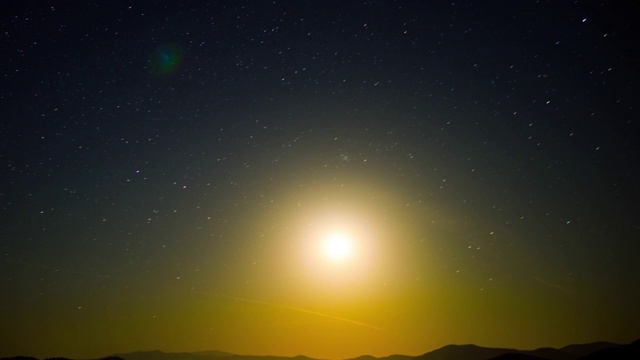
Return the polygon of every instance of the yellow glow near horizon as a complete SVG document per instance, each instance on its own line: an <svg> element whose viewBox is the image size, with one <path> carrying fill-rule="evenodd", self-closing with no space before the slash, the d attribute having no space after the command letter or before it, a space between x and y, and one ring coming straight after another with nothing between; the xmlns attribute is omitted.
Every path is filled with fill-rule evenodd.
<svg viewBox="0 0 640 360"><path fill-rule="evenodd" d="M228 320L236 328L250 328L254 335L236 341L239 347L248 340L255 347L254 339L270 336L267 350L274 353L277 342L279 353L300 353L311 354L318 358L345 358L357 356L363 347L382 355L396 343L395 331L404 325L396 325L394 318L414 319L414 300L406 297L415 293L416 270L426 265L414 263L413 246L418 235L413 229L414 223L403 192L392 189L375 186L365 180L350 180L340 184L328 184L283 189L281 198L286 199L276 211L261 213L256 222L261 226L247 231L247 236L259 236L264 247L253 247L247 259L264 259L249 270L238 266L247 282L234 285L234 295L245 300L231 301L235 317ZM279 331L269 331L267 335L258 335L265 328L275 327ZM416 303L424 304L421 297Z"/></svg>

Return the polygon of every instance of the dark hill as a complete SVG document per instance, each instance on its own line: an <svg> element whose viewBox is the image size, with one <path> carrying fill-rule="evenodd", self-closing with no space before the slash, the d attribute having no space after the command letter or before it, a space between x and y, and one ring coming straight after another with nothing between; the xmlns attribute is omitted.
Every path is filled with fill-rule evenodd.
<svg viewBox="0 0 640 360"><path fill-rule="evenodd" d="M515 354L523 355L527 355L521 359L529 358L534 359L559 360L574 360L578 357L572 354L553 348L541 348L534 350L525 351L521 350L504 348L490 348L473 345L450 345L414 358L416 360L484 360L496 358L505 355L505 359L510 358L517 358Z"/></svg>
<svg viewBox="0 0 640 360"><path fill-rule="evenodd" d="M518 350L501 348L487 348L474 345L449 345L414 358L416 360L485 360L509 353L518 352Z"/></svg>
<svg viewBox="0 0 640 360"><path fill-rule="evenodd" d="M226 352L214 350L209 350L211 351L203 351L193 352L192 354L199 356L207 356L226 357L232 356L235 355L227 352Z"/></svg>
<svg viewBox="0 0 640 360"><path fill-rule="evenodd" d="M198 353L189 353L185 352L177 353L166 353L161 351L155 350L157 351L140 351L129 353L113 355L116 357L121 358L125 360L200 360L221 359L217 352L210 354L208 352Z"/></svg>
<svg viewBox="0 0 640 360"><path fill-rule="evenodd" d="M492 360L547 360L547 358L539 357L531 355L520 353L508 353L489 359Z"/></svg>
<svg viewBox="0 0 640 360"><path fill-rule="evenodd" d="M577 356L567 352L553 348L546 347L528 351L517 351L519 353L539 358L551 360L576 360Z"/></svg>
<svg viewBox="0 0 640 360"><path fill-rule="evenodd" d="M606 342L597 342L585 344L568 345L560 349L550 348L541 348L533 350L521 350L505 348L491 348L474 345L448 345L441 348L416 357L404 355L392 355L378 358L370 355L365 355L346 360L533 360L537 359L552 360L577 360L632 359L636 360L640 359L640 339L630 344L622 345ZM169 353L157 351L140 351L104 357L96 360L317 360L305 356L287 357L271 356L237 355L219 351L210 351ZM0 360L40 360L34 357L22 356L0 358ZM72 360L67 358L48 358L44 360Z"/></svg>
<svg viewBox="0 0 640 360"><path fill-rule="evenodd" d="M574 355L577 357L582 357L593 353L597 351L609 348L620 346L621 344L612 343L608 342L592 342L594 343L578 344L568 345L559 349L563 351Z"/></svg>
<svg viewBox="0 0 640 360"><path fill-rule="evenodd" d="M347 359L344 360L378 360L382 358L378 358L371 355L362 355L355 358L351 358Z"/></svg>
<svg viewBox="0 0 640 360"><path fill-rule="evenodd" d="M620 360L635 360L640 359L640 339L634 342L627 345L622 345L604 349L595 352L591 354L579 359L583 360L607 360L611 359Z"/></svg>
<svg viewBox="0 0 640 360"><path fill-rule="evenodd" d="M363 355L355 358L349 359L346 360L411 360L415 358L412 356L404 355L400 355L394 354L396 355L391 355L383 357L376 357L369 355Z"/></svg>
<svg viewBox="0 0 640 360"><path fill-rule="evenodd" d="M191 353L184 352L176 353L168 353L155 350L157 351L143 351L121 354L113 355L126 360L316 360L303 356L289 357L267 356L238 355L217 351L206 351Z"/></svg>

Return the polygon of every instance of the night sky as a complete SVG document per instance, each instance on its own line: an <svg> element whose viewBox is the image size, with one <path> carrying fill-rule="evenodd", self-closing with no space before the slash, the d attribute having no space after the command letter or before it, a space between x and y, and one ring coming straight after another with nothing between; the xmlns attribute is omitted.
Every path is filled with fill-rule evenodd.
<svg viewBox="0 0 640 360"><path fill-rule="evenodd" d="M640 338L640 123L640 7L633 1L502 1L4 1L0 6L0 166L0 356L22 355L90 358L136 350L191 351L215 349L239 354L304 355L336 359L360 355L421 354L450 343L527 348L604 340L625 343Z"/></svg>

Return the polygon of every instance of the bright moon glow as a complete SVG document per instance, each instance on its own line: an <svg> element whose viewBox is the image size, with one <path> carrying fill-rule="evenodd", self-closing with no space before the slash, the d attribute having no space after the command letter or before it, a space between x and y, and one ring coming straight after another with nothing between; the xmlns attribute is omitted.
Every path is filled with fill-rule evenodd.
<svg viewBox="0 0 640 360"><path fill-rule="evenodd" d="M373 289L371 285L379 281L378 276L384 272L391 258L393 251L386 251L390 237L385 219L378 214L377 207L364 201L360 204L345 195L335 199L323 198L319 205L311 206L301 209L299 205L292 208L292 213L289 221L293 221L294 226L288 225L292 231L289 244L284 245L292 250L290 260L286 266L293 266L286 273L301 275L301 284L306 292L318 291L326 295L328 290L333 297L362 294ZM313 196L307 203L319 202Z"/></svg>
<svg viewBox="0 0 640 360"><path fill-rule="evenodd" d="M332 233L327 235L323 243L323 250L325 255L330 259L340 261L346 260L348 258L352 255L353 247L352 241L346 234L340 233Z"/></svg>

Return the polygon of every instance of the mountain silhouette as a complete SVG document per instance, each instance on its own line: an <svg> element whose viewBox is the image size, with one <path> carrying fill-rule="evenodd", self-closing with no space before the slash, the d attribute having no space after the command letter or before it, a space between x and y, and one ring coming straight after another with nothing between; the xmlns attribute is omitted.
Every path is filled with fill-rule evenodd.
<svg viewBox="0 0 640 360"><path fill-rule="evenodd" d="M406 355L402 355L394 354L395 355L391 355L383 357L376 357L369 355L363 355L355 358L349 359L346 360L410 360L414 359L414 357Z"/></svg>
<svg viewBox="0 0 640 360"><path fill-rule="evenodd" d="M207 360L215 358L217 359L221 357L217 355L217 352L212 355L197 355L197 353L179 352L181 353L167 353L157 350L153 351L138 351L129 353L117 354L113 357L117 357L127 360Z"/></svg>
<svg viewBox="0 0 640 360"><path fill-rule="evenodd" d="M581 344L577 344L569 345L559 349L565 352L569 353L577 357L581 357L586 356L600 350L620 346L621 344L612 343L608 342L592 342L594 343Z"/></svg>
<svg viewBox="0 0 640 360"><path fill-rule="evenodd" d="M376 357L369 355L365 355L346 360L541 360L590 360L619 359L623 360L632 359L636 360L640 359L640 339L632 343L623 345L607 342L597 342L585 344L575 344L566 346L559 349L547 347L531 350L522 350L507 348L499 348L483 347L471 344L463 345L449 345L418 356L398 355L393 355L382 357ZM139 351L108 356L95 360L317 360L303 355L291 357L261 355L241 355L218 351L180 352L173 353L156 350L154 351ZM34 357L16 356L12 357L0 358L0 360L40 360ZM44 360L72 360L65 358L48 358Z"/></svg>
<svg viewBox="0 0 640 360"><path fill-rule="evenodd" d="M625 345L616 346L596 351L586 356L580 358L580 360L599 360L603 359L628 360L635 360L640 359L640 339L632 343Z"/></svg>
<svg viewBox="0 0 640 360"><path fill-rule="evenodd" d="M531 355L520 353L508 353L489 359L492 360L547 360L547 358L539 357Z"/></svg>
<svg viewBox="0 0 640 360"><path fill-rule="evenodd" d="M115 355L113 356L127 360L316 360L304 356L288 357L249 355L240 355L217 351L183 352L173 353L156 350L154 351L140 351Z"/></svg>
<svg viewBox="0 0 640 360"><path fill-rule="evenodd" d="M570 345L560 349L545 347L533 350L523 350L504 348L497 348L483 347L475 345L449 345L413 358L415 360L466 360L513 359L534 359L557 360L577 360L582 356L596 351L618 346L618 344L603 342L595 343ZM360 359L363 360L372 360L370 359Z"/></svg>
<svg viewBox="0 0 640 360"><path fill-rule="evenodd" d="M12 357L2 358L2 360L40 360L36 358L35 357L21 356L14 356L16 357Z"/></svg>
<svg viewBox="0 0 640 360"><path fill-rule="evenodd" d="M208 351L203 351L193 352L192 354L199 356L208 356L225 357L234 356L234 354L226 352L214 350L210 350Z"/></svg>
<svg viewBox="0 0 640 360"><path fill-rule="evenodd" d="M448 345L441 348L413 358L416 360L487 360L504 354L518 352L516 349L498 348L488 348L470 344L466 345Z"/></svg>

